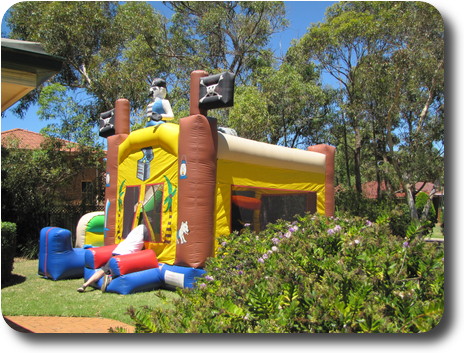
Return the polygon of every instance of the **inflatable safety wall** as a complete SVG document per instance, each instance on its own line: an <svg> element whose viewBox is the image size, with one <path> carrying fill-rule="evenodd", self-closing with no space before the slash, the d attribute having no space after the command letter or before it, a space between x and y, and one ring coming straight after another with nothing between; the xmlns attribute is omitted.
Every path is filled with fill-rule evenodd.
<svg viewBox="0 0 464 353"><path fill-rule="evenodd" d="M218 165L215 222L216 238L226 235L233 231L241 231L244 227L248 227L258 232L264 229L266 225L281 219L293 220L296 214L302 215L306 213L316 213L332 215L326 212L326 198L327 184L326 167L327 159L325 154L276 146L219 133L218 137Z"/></svg>
<svg viewBox="0 0 464 353"><path fill-rule="evenodd" d="M76 248L82 248L87 245L96 246L103 246L104 244L105 213L102 211L97 211L86 214L81 217L76 228Z"/></svg>
<svg viewBox="0 0 464 353"><path fill-rule="evenodd" d="M84 270L84 263L85 249L72 247L72 236L69 230L57 227L45 227L40 231L39 248L39 254L38 273L42 276L56 281L57 280L75 278L79 278L83 276Z"/></svg>

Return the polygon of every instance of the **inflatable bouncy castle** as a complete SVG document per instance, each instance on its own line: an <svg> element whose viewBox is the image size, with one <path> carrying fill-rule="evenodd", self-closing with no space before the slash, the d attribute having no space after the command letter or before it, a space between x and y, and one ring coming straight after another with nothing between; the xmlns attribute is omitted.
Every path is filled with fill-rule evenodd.
<svg viewBox="0 0 464 353"><path fill-rule="evenodd" d="M260 232L267 224L280 219L292 219L294 215L310 212L332 216L334 212L334 147L323 145L311 146L307 151L283 147L250 140L219 131L216 120L208 116L208 110L233 105L233 75L229 73L210 76L204 71L194 71L191 75L190 100L190 116L182 118L175 124L163 121L166 104L154 102L149 108L155 122L130 133L130 102L124 99L117 100L114 109L101 115L100 135L107 138L107 161L103 248L112 247L122 241L133 228L143 222L149 231L144 246L156 256L156 266L153 259L149 260L151 275L166 286L192 287L195 277L202 276L207 258L215 255L219 240L246 226ZM94 259L101 255L88 248L95 253L86 256L86 279L96 270ZM139 288L157 288L159 284L143 285Z"/></svg>
<svg viewBox="0 0 464 353"><path fill-rule="evenodd" d="M215 255L218 239L248 225L258 232L271 222L307 212L316 212L331 216L334 212L333 170L335 148L325 145L312 146L307 151L266 144L219 132L217 126L216 119L208 117L203 98L215 99L213 107L221 106L219 99L214 93L214 88L218 91L217 82L211 90L201 79L221 80L202 71L194 71L191 77L191 115L180 119L179 124L165 123L130 132L129 117L130 106L128 100L117 100L114 111L114 134L108 137L105 245L121 242L142 217L151 234L144 247L154 250L160 263L180 267L202 269L207 258ZM201 88L206 85L207 89L202 92Z"/></svg>

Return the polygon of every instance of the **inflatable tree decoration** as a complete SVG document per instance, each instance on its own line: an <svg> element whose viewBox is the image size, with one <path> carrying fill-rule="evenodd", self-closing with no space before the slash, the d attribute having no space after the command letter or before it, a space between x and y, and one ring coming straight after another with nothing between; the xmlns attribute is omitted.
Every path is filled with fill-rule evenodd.
<svg viewBox="0 0 464 353"><path fill-rule="evenodd" d="M165 213L168 213L168 221L166 229L165 237L164 242L166 243L170 243L172 235L172 216L173 214L172 209L172 205L173 199L177 191L177 189L173 187L172 183L166 175L164 175L164 179L165 179L168 186L168 194L165 199L164 201L164 205L166 205Z"/></svg>
<svg viewBox="0 0 464 353"><path fill-rule="evenodd" d="M164 201L164 205L166 205L165 213L166 212L171 212L172 210L172 202L173 198L176 193L177 189L175 189L169 179L165 176L164 177L168 186L168 194Z"/></svg>

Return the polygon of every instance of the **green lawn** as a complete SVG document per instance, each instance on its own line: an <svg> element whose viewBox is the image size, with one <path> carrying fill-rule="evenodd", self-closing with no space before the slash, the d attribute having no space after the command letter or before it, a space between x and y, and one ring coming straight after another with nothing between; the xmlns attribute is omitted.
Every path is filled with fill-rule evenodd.
<svg viewBox="0 0 464 353"><path fill-rule="evenodd" d="M170 305L171 301L178 296L175 292L163 290L125 295L120 295L112 293L103 293L99 290L89 289L84 293L79 293L75 290L82 284L83 279L54 281L42 278L37 274L38 260L15 259L13 272L14 276L12 284L3 288L1 292L2 315L51 316L96 317L103 317L117 320L130 324L134 324L126 312L130 306L138 307L145 306L153 307L161 305Z"/></svg>
<svg viewBox="0 0 464 353"><path fill-rule="evenodd" d="M437 225L435 225L431 232L427 237L427 238L431 238L444 239L444 236L443 229L441 226Z"/></svg>

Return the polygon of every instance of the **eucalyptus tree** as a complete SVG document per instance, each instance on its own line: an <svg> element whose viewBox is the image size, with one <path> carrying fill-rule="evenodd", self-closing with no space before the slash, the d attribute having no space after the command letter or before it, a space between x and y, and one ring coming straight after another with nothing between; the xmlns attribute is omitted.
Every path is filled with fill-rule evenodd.
<svg viewBox="0 0 464 353"><path fill-rule="evenodd" d="M415 187L416 181L443 179L444 113L444 33L443 21L438 11L428 4L420 2L340 2L327 9L325 21L310 28L305 35L289 52L289 59L294 62L315 60L321 68L334 77L340 84L344 97L340 107L348 122L349 132L354 135L353 156L356 189L361 192L363 152L369 149L375 163L382 161L388 166L400 187L406 192L412 218L418 219L414 204Z"/></svg>
<svg viewBox="0 0 464 353"><path fill-rule="evenodd" d="M81 109L81 113L92 118L86 123L94 123L100 112L110 109L116 99L123 97L130 100L134 110L143 109L147 102L147 85L155 75L168 75L175 63L172 59L172 48L182 51L177 43L170 43L171 37L166 28L167 19L146 2L128 2L122 5L116 2L109 2L25 1L11 6L8 22L10 38L40 42L48 53L62 57L64 61L62 70L54 77L53 82L65 87L68 93L79 93L82 98L77 104ZM37 101L41 92L41 87L27 98L22 100L16 109L17 115L23 115L30 104Z"/></svg>
<svg viewBox="0 0 464 353"><path fill-rule="evenodd" d="M305 77L305 73L287 63L282 63L279 68L263 67L256 71L252 76L250 84L241 86L237 88L234 107L230 111L228 124L237 130L240 136L274 144L295 148L297 147L304 148L311 144L327 142L326 124L325 120L329 112L329 104L328 93L319 85L317 73L308 69L312 74Z"/></svg>
<svg viewBox="0 0 464 353"><path fill-rule="evenodd" d="M368 53L373 50L378 50L378 44L371 29L375 27L376 20L371 13L352 10L347 3L338 3L329 8L326 13L325 21L312 26L293 48L290 48L288 55L290 61L296 63L302 59L307 61L314 60L318 63L322 70L333 76L342 88L344 95L341 105L350 129L354 136L353 156L354 160L354 170L356 190L361 193L361 155L363 135L363 120L357 113L357 107L359 103L359 97L361 90L357 81L359 66Z"/></svg>
<svg viewBox="0 0 464 353"><path fill-rule="evenodd" d="M262 57L269 56L268 44L272 34L286 28L285 5L281 2L179 2L165 3L174 11L171 22L146 2L105 2L25 1L12 6L8 20L11 38L40 42L48 53L64 57L64 68L52 81L67 88L67 93L79 91L81 99L75 103L82 110L78 113L92 118L85 123L93 123L100 112L110 109L116 99L122 97L130 99L134 112L143 110L147 103L146 86L156 76L164 77L170 84L170 94L175 112L184 112L187 101L189 73L195 69L204 69L208 71L228 70L245 80ZM37 102L42 89L37 89L17 106L15 113L22 116L31 103Z"/></svg>
<svg viewBox="0 0 464 353"><path fill-rule="evenodd" d="M388 51L374 53L366 58L365 63L359 71L362 90L360 113L371 123L371 141L376 161L384 162L382 168L387 168L393 172L388 174L406 194L412 219L424 218L417 214L415 205L416 183L430 181L435 183L436 187L443 186L444 178L444 32L443 21L437 10L429 4L418 3L401 3L380 7L378 10L384 20L383 23L390 33L384 39L390 46ZM433 191L429 197L429 204L433 195Z"/></svg>
<svg viewBox="0 0 464 353"><path fill-rule="evenodd" d="M265 56L272 34L284 30L288 24L285 14L285 7L284 2L268 1L245 1L241 2L233 1L172 1L166 3L175 13L172 20L174 29L185 34L184 40L188 41L193 54L202 61L206 70L227 70L235 73L240 82L245 82L249 76L253 67L256 63L256 58Z"/></svg>

